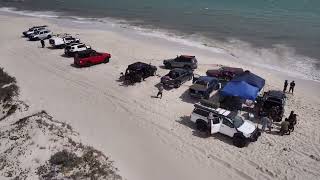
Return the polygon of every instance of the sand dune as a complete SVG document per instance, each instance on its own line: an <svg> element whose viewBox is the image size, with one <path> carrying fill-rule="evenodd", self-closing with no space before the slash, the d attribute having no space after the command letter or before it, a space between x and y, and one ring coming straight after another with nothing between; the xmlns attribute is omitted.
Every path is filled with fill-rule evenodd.
<svg viewBox="0 0 320 180"><path fill-rule="evenodd" d="M45 19L0 15L0 22L2 26L0 36L0 65L17 78L18 84L21 90L20 98L29 104L33 111L44 109L55 118L71 124L75 130L79 132L86 143L91 145L109 155L115 160L115 166L119 168L121 176L131 180L196 179L320 179L320 136L318 118L320 114L320 100L317 92L320 86L316 83L287 76L276 71L268 71L241 63L241 57L233 56L223 52L213 52L152 37L131 33L64 27ZM266 89L281 89L284 78L297 79L297 91L294 96L289 95L286 110L286 116L291 109L296 111L299 116L299 122L295 131L289 136L280 136L273 134L263 134L258 141L240 149L233 146L229 138L219 135L206 138L199 137L193 126L188 119L195 101L189 98L186 94L190 81L177 89L165 91L162 99L150 98L157 93L156 85L161 79L157 76L149 78L144 82L131 86L123 86L118 80L120 72L124 71L128 64L137 61L149 62L160 67L162 60L184 53L188 54L192 53L197 56L200 66L196 73L203 74L209 67L220 64L240 66L266 78L267 84ZM36 24L48 24L54 32L70 32L79 35L81 39L99 51L107 51L113 55L110 63L79 69L72 67L73 59L62 56L63 50L55 50L48 48L41 49L39 42L30 42L20 36L23 29ZM168 70L158 68L158 75L164 75Z"/></svg>

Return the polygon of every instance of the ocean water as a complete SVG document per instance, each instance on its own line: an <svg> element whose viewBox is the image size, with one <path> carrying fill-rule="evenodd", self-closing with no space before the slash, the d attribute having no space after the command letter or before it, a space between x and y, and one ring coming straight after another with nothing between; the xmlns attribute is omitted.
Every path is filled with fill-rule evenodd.
<svg viewBox="0 0 320 180"><path fill-rule="evenodd" d="M123 20L131 26L163 32L171 35L174 34L178 37L199 43L208 47L221 48L233 54L248 58L248 62L255 60L255 64L267 67L290 72L293 70L302 76L309 79L320 81L320 0L160 0L58 0L0 0L0 7L4 10L13 10L30 14L32 12L38 15L42 12L51 17L61 18L66 17L78 17L78 20L83 20L87 18L94 19L101 22L106 21L111 18L119 20ZM5 9L9 7L14 9Z"/></svg>

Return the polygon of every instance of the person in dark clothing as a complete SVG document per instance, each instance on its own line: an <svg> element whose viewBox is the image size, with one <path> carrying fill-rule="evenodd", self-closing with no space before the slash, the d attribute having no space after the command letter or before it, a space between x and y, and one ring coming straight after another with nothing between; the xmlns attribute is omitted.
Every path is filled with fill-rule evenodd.
<svg viewBox="0 0 320 180"><path fill-rule="evenodd" d="M288 119L292 119L294 115L294 111L291 111L289 116Z"/></svg>
<svg viewBox="0 0 320 180"><path fill-rule="evenodd" d="M162 83L161 82L158 88L157 99L160 95L160 100L162 97L162 93L164 88Z"/></svg>
<svg viewBox="0 0 320 180"><path fill-rule="evenodd" d="M45 46L45 43L43 39L41 39L41 42L40 40L42 48L46 47Z"/></svg>
<svg viewBox="0 0 320 180"><path fill-rule="evenodd" d="M288 80L285 80L284 85L283 93L284 91L284 94L287 90L288 82Z"/></svg>
<svg viewBox="0 0 320 180"><path fill-rule="evenodd" d="M290 133L289 129L290 123L287 121L283 121L281 124L280 132L279 132L282 137L285 133L286 134L290 135Z"/></svg>
<svg viewBox="0 0 320 180"><path fill-rule="evenodd" d="M291 92L293 94L294 89L295 85L295 82L293 80L290 84L289 93Z"/></svg>

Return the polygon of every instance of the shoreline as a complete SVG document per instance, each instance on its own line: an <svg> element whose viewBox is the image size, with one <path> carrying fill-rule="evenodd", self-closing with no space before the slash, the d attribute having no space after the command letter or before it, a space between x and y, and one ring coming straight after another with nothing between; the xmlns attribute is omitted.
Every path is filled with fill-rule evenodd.
<svg viewBox="0 0 320 180"><path fill-rule="evenodd" d="M70 123L82 136L83 141L111 155L119 170L120 175L128 179L211 179L215 177L219 179L280 179L293 177L315 179L319 176L316 163L307 156L316 154L320 144L315 137L319 137L317 119L320 100L316 92L319 88L318 83L313 84L309 81L297 80L296 96L290 96L286 114L292 109L303 115L300 126L292 136L286 136L281 138L266 134L255 143L243 149L234 148L225 138L218 137L202 138L195 136L192 127L183 124L185 119L192 112L193 106L183 95L186 91L189 84L176 90L166 91L161 101L149 97L156 93L155 83L159 82L159 77L153 77L142 83L134 86L123 87L116 81L120 73L124 71L127 65L135 61L151 62L158 66L162 64L162 60L166 58L175 57L178 53L195 54L200 64L197 73L204 73L211 65L220 64L243 67L265 78L267 82L267 88L282 89L282 83L286 77L275 72L241 64L235 57L217 52L216 53L158 38L147 36L104 30L73 28L53 23L45 19L25 17L16 17L0 15L0 22L4 25L3 32L0 36L1 52L1 65L16 78L21 89L21 98L31 105L34 110L45 109L57 119ZM110 63L81 69L76 69L71 66L73 59L61 57L62 50L41 49L37 42L30 42L20 37L22 31L29 26L45 23L55 32L68 32L78 34L82 40L98 50L110 52L112 56ZM291 148L295 150L289 152L293 160L283 153L278 151L284 148ZM316 164L313 168L304 172L303 165ZM159 68L159 75L165 74L167 70ZM302 138L307 138L309 142L303 142ZM295 159L304 159L296 163ZM295 169L290 169L293 162Z"/></svg>
<svg viewBox="0 0 320 180"><path fill-rule="evenodd" d="M235 39L230 39L230 42L220 41L203 36L195 37L177 31L161 29L154 27L149 28L131 25L130 22L123 19L109 18L91 18L72 16L67 16L59 15L59 12L23 11L17 11L11 8L3 8L0 14L14 16L37 18L39 17L44 20L59 26L87 30L112 31L119 34L140 40L145 40L145 37L156 39L158 43L162 42L165 44L173 44L173 46L189 46L193 49L197 49L205 53L220 52L225 55L227 59L239 61L239 63L245 64L249 66L272 71L276 71L285 76L288 74L294 78L313 81L320 83L320 77L319 70L311 66L316 66L317 59L306 56L307 55L296 54L294 49L285 45L280 44L276 44L268 48L256 47L250 43ZM294 62L286 62L289 58Z"/></svg>

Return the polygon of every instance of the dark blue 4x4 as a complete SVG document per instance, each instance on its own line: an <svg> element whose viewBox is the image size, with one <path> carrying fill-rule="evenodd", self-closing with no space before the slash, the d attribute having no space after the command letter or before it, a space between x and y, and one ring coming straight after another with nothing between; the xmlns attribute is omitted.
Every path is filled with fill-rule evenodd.
<svg viewBox="0 0 320 180"><path fill-rule="evenodd" d="M218 90L220 86L217 78L206 76L200 76L194 83L191 87L190 85L189 92L190 96L198 98L202 98L209 99L211 92L215 91L213 90Z"/></svg>

